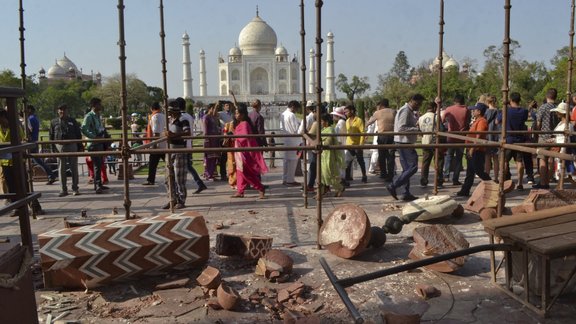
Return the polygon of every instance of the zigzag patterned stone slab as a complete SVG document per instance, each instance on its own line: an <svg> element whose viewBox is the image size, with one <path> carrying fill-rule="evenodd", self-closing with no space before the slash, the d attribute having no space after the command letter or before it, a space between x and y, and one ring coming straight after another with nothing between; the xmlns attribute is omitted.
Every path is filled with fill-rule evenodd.
<svg viewBox="0 0 576 324"><path fill-rule="evenodd" d="M186 212L181 214L163 215L148 218L136 219L110 223L100 223L92 225L56 230L39 235L40 254L46 287L88 288L143 275L155 275L172 268L192 267L204 264L209 258L209 235L203 216L196 212Z"/></svg>

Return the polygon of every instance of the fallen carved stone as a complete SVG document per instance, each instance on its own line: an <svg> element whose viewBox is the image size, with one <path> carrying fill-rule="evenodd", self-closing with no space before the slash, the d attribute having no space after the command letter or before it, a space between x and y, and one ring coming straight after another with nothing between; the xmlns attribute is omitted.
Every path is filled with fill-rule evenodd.
<svg viewBox="0 0 576 324"><path fill-rule="evenodd" d="M209 258L209 237L204 218L198 212L186 212L179 214L165 215L107 223L98 223L93 225L55 230L38 235L40 257L46 287L89 288L146 274L159 274L171 268L186 268L204 264Z"/></svg>
<svg viewBox="0 0 576 324"><path fill-rule="evenodd" d="M371 228L369 219L364 210L359 206L352 204L345 204L337 207L327 217L320 230L319 243L324 246L332 253L340 257L348 259L357 255L366 249L370 241Z"/></svg>
<svg viewBox="0 0 576 324"><path fill-rule="evenodd" d="M499 197L499 185L493 181L481 181L471 195L467 202L464 206L464 209L474 212L479 213L482 209L487 208L497 208ZM508 180L504 182L504 193L510 192L515 189L515 185L512 180Z"/></svg>
<svg viewBox="0 0 576 324"><path fill-rule="evenodd" d="M216 248L215 250L216 254L226 256L240 256L249 259L257 259L263 257L271 248L273 239L272 237L262 236L240 235L220 233L216 237Z"/></svg>
<svg viewBox="0 0 576 324"><path fill-rule="evenodd" d="M576 190L549 190L541 189L539 190L531 190L529 194L521 204L513 207L514 214L521 213L530 213L535 211L571 205L576 205Z"/></svg>
<svg viewBox="0 0 576 324"><path fill-rule="evenodd" d="M399 218L406 224L412 221L425 221L454 215L458 210L459 204L448 195L441 195L437 196L434 196L422 198L406 203L402 210L402 216Z"/></svg>
<svg viewBox="0 0 576 324"><path fill-rule="evenodd" d="M433 225L415 228L413 234L415 245L411 252L409 253L409 257L414 260L419 260L448 253L467 248L469 247L469 243L457 229L451 225ZM463 266L465 262L465 257L460 257L426 266L427 269L443 272L452 272Z"/></svg>

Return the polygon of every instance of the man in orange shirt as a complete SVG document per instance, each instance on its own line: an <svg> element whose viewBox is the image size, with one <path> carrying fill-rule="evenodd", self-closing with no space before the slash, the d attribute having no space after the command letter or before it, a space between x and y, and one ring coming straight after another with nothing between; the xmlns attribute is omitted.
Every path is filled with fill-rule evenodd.
<svg viewBox="0 0 576 324"><path fill-rule="evenodd" d="M456 196L461 196L466 197L470 195L470 190L473 184L475 176L476 174L483 180L491 180L490 176L484 171L485 157L485 148L481 147L468 147L466 153L467 163L467 167L465 180L459 192L456 193ZM477 105L467 108L472 111L472 114L475 119L474 123L470 126L470 132L483 132L488 131L488 125L487 121L484 117L484 113L488 107L482 103L475 104ZM486 139L486 134L476 134L472 133L467 136L473 138ZM475 143L470 141L466 141L466 143Z"/></svg>

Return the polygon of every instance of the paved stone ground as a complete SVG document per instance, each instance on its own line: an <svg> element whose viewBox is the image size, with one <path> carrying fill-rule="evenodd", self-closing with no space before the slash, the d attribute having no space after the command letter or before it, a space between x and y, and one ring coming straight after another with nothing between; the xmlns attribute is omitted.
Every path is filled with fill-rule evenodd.
<svg viewBox="0 0 576 324"><path fill-rule="evenodd" d="M385 245L380 249L369 249L354 260L342 259L316 248L316 201L310 196L307 209L299 189L281 185L281 168L276 168L262 178L269 187L267 200L258 200L256 191L248 191L244 199L228 198L233 192L225 182L209 182L209 189L198 195L189 195L186 210L198 211L205 216L213 247L216 234L222 232L268 235L274 237L274 246L288 253L296 261L291 282L298 280L310 287L311 291L304 306L324 323L348 323L352 320L318 262L319 257L325 257L338 277L354 276L405 263L413 243L411 236L413 228L424 224L413 223L404 227L401 233L389 236ZM489 253L480 253L470 256L462 269L452 274L437 273L423 269L389 276L355 285L346 290L367 322L382 323L380 312L385 311L422 314L422 322L447 323L572 323L576 315L575 294L560 298L549 319L543 320L503 293L491 283L489 269ZM46 319L46 295L77 300L78 308L73 310L64 319L95 323L172 323L209 322L228 323L279 322L280 317L258 305L243 304L239 311L232 312L204 307L201 290L193 285L171 293L187 295L187 300L173 303L157 301L163 298L154 293L155 283L183 277L195 279L202 269L197 269L185 272L175 272L168 275L99 288L88 293L69 291L65 292L41 290L37 294L41 320ZM110 193L95 195L83 177L80 196L58 197L59 183L49 186L37 182L34 188L42 193L41 203L47 214L32 222L32 232L36 234L63 227L63 217L80 215L81 210L86 210L89 216L123 217L123 193L122 182L111 176ZM387 194L382 181L375 176L370 176L367 184L361 184L357 170L357 179L341 198L326 197L322 206L324 217L335 207L344 203L355 203L365 209L373 225L381 226L388 216L401 213L382 209L399 209L402 205ZM282 288L282 284L269 283L254 275L254 263L220 257L212 253L208 264L220 268L225 280L239 290L244 300L258 287ZM165 186L141 186L145 179L142 175L131 181L130 195L133 213L141 218L165 212L159 208L166 202ZM466 213L461 219L445 218L441 223L451 223L464 234L472 246L488 243L488 238L476 215ZM414 288L419 283L431 284L442 292L442 296L424 301L414 293ZM19 233L17 218L0 217L0 237ZM529 191L510 193L507 205L518 204ZM421 197L433 189L418 187L418 173L413 179L413 193ZM439 194L452 194L459 188L447 185ZM194 183L189 179L190 194L195 188ZM119 215L111 216L113 208L118 208ZM225 228L217 230L215 224L223 224ZM295 244L293 248L285 248L284 244Z"/></svg>

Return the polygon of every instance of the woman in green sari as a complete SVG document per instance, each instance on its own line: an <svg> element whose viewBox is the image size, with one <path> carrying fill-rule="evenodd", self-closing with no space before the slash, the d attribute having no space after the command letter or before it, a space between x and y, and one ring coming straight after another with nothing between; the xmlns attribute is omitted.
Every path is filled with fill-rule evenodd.
<svg viewBox="0 0 576 324"><path fill-rule="evenodd" d="M342 150L323 150L321 156L321 171L322 175L321 177L322 191L323 193L328 191L331 186L335 192L335 197L341 197L344 190L340 177L340 172L344 165L344 158ZM335 128L331 125L332 117L328 114L324 113L321 117L322 134L335 135ZM339 145L337 137L333 136L322 136L322 145Z"/></svg>

